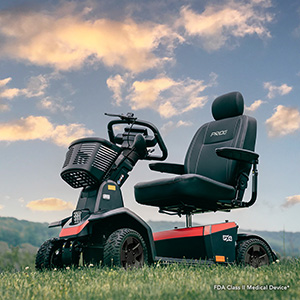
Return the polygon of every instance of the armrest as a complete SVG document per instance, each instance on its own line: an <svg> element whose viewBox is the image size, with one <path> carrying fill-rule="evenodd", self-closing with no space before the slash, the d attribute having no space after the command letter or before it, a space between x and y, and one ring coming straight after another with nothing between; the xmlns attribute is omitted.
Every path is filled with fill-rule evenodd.
<svg viewBox="0 0 300 300"><path fill-rule="evenodd" d="M227 147L221 147L223 148L218 148L215 150L217 155L225 158L230 159L236 160L253 164L257 164L259 155L256 153L252 151L239 148Z"/></svg>
<svg viewBox="0 0 300 300"><path fill-rule="evenodd" d="M149 164L149 168L154 171L158 171L163 173L167 173L176 174L180 175L185 173L184 169L184 165L180 164L168 163L164 163L158 162L160 163L153 163Z"/></svg>

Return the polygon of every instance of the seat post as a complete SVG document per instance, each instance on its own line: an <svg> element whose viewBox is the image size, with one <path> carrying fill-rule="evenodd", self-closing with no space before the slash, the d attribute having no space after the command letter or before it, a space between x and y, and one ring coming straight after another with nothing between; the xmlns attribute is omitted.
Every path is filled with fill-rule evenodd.
<svg viewBox="0 0 300 300"><path fill-rule="evenodd" d="M186 216L186 228L192 227L192 213L187 213Z"/></svg>

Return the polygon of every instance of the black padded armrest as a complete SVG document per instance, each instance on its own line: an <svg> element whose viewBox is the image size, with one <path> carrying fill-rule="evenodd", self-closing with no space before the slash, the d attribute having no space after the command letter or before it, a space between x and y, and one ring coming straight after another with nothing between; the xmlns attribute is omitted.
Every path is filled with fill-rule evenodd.
<svg viewBox="0 0 300 300"><path fill-rule="evenodd" d="M184 169L184 165L180 164L168 163L162 163L158 162L160 163L153 163L149 164L149 168L154 171L158 171L163 173L167 173L176 174L180 175L185 173Z"/></svg>
<svg viewBox="0 0 300 300"><path fill-rule="evenodd" d="M223 148L218 148L216 149L216 153L217 155L225 158L230 159L241 161L253 164L257 164L259 155L256 153L252 151L239 148L227 147L221 147Z"/></svg>

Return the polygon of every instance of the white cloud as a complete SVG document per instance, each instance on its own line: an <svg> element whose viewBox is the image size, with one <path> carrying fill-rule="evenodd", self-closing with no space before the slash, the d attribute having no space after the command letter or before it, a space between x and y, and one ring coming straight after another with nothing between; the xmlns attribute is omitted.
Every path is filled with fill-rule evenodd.
<svg viewBox="0 0 300 300"><path fill-rule="evenodd" d="M14 121L5 123L0 123L0 140L5 141L29 140L39 139L44 140L48 139L53 129L53 125L50 123L46 117L37 116L29 116L29 117Z"/></svg>
<svg viewBox="0 0 300 300"><path fill-rule="evenodd" d="M125 81L122 77L122 76L118 74L114 76L110 76L107 80L106 83L108 87L113 93L113 97L115 101L116 105L120 105L120 104L122 101L122 89L126 82Z"/></svg>
<svg viewBox="0 0 300 300"><path fill-rule="evenodd" d="M165 118L169 118L173 116L177 115L181 113L171 102L172 101L166 101L158 106L157 110L160 114L161 116Z"/></svg>
<svg viewBox="0 0 300 300"><path fill-rule="evenodd" d="M0 112L3 112L11 110L10 109L9 105L8 104L0 103Z"/></svg>
<svg viewBox="0 0 300 300"><path fill-rule="evenodd" d="M13 78L10 77L0 80L0 87L2 87L6 85L8 85L6 84L12 80L12 79Z"/></svg>
<svg viewBox="0 0 300 300"><path fill-rule="evenodd" d="M4 91L7 90L5 87L12 79L11 77L7 77L9 78L1 79L0 81L0 102L1 100L0 105L0 112L8 111L10 109L8 104L4 103L2 103L2 99L1 98L5 98L2 96L3 92L5 97L5 95Z"/></svg>
<svg viewBox="0 0 300 300"><path fill-rule="evenodd" d="M41 75L41 74L37 76L32 76L29 80L26 88L22 90L22 92L27 98L38 97L44 95L46 87L47 89L49 82L49 81L46 75Z"/></svg>
<svg viewBox="0 0 300 300"><path fill-rule="evenodd" d="M275 110L275 112L270 118L266 120L266 123L268 131L268 135L271 137L283 136L289 134L293 133L298 130L300 129L300 114L299 109L286 107L282 105L278 105Z"/></svg>
<svg viewBox="0 0 300 300"><path fill-rule="evenodd" d="M8 88L6 87L7 83L11 81L11 78L9 78L2 80L2 86L0 83L0 98L7 99L12 99L19 96L24 96L27 98L38 97L44 95L45 91L45 90L48 86L48 80L47 75L40 75L36 76L33 76L29 78L26 88L21 89L19 88Z"/></svg>
<svg viewBox="0 0 300 300"><path fill-rule="evenodd" d="M291 92L293 88L292 87L287 85L288 84L283 84L279 86L274 85L270 82L265 82L264 84L264 88L268 90L268 94L267 96L270 100L278 95L283 96L281 95L285 95Z"/></svg>
<svg viewBox="0 0 300 300"><path fill-rule="evenodd" d="M164 136L166 135L174 129L176 128L183 127L192 126L192 122L188 121L185 121L179 120L177 123L170 121L163 125L160 131Z"/></svg>
<svg viewBox="0 0 300 300"><path fill-rule="evenodd" d="M217 50L230 42L232 38L241 38L250 35L256 35L261 38L270 37L271 35L265 24L272 22L273 16L265 10L271 6L271 1L244 1L228 0L217 4L208 4L202 13L198 13L186 6L181 9L178 25L184 26L187 35L197 37L200 39L204 48L209 51Z"/></svg>
<svg viewBox="0 0 300 300"><path fill-rule="evenodd" d="M135 110L150 107L152 107L157 100L160 94L164 91L169 89L177 84L174 80L168 77L163 75L151 80L135 81L132 85L132 93L127 97L130 99L131 107Z"/></svg>
<svg viewBox="0 0 300 300"><path fill-rule="evenodd" d="M12 142L17 141L40 140L44 141L49 140L60 146L68 146L73 140L89 135L93 134L93 131L85 128L82 124L56 125L52 124L46 117L42 116L29 116L29 117L5 123L0 123L0 141L5 141Z"/></svg>
<svg viewBox="0 0 300 300"><path fill-rule="evenodd" d="M129 18L122 21L118 21L105 18L98 19L92 18L88 19L88 14L75 13L74 4L65 5L63 15L59 10L44 12L3 11L0 15L0 35L4 36L4 41L1 47L0 56L29 62L36 65L50 66L58 70L78 69L85 64L96 64L100 61L109 67L120 66L130 71L137 72L160 66L171 59L170 55L158 56L155 50L160 46L165 47L167 55L174 44L181 37L167 25L150 22L142 22L138 23Z"/></svg>
<svg viewBox="0 0 300 300"><path fill-rule="evenodd" d="M185 121L179 120L176 125L176 127L182 127L183 126L184 127L193 125L191 124L193 123L189 121Z"/></svg>
<svg viewBox="0 0 300 300"><path fill-rule="evenodd" d="M261 38L270 37L270 33L266 25L272 21L273 17L267 10L271 5L271 1L246 0L242 1L232 0L227 0L218 4L209 2L202 13L195 12L191 7L184 6L177 15L167 17L168 22L136 21L132 17L116 20L105 18L96 18L93 9L81 3L69 2L54 9L46 11L22 10L5 10L0 13L0 34L2 41L0 56L22 61L41 66L50 66L57 70L69 70L81 68L85 65L99 65L99 61L109 67L117 66L132 72L137 73L153 68L160 68L167 62L173 61L173 52L177 44L186 42L185 37L194 36L200 38L206 50L216 50L227 44L233 45L232 38L236 39L255 34ZM184 32L185 38L178 32Z"/></svg>
<svg viewBox="0 0 300 300"><path fill-rule="evenodd" d="M9 99L9 100L17 96L21 93L21 90L16 88L8 88L6 87L7 85L12 79L13 78L10 77L0 80L0 99ZM9 109L9 106L1 103L0 108L1 111L4 111Z"/></svg>
<svg viewBox="0 0 300 300"><path fill-rule="evenodd" d="M59 125L55 127L50 136L50 139L56 144L60 146L67 146L73 141L79 138L92 135L94 131L86 129L82 124L70 124L68 125Z"/></svg>
<svg viewBox="0 0 300 300"><path fill-rule="evenodd" d="M0 99L2 103L0 103L0 111L6 111L10 109L9 105L3 102L7 100L11 100L17 97L28 98L38 98L37 107L41 109L47 110L53 113L60 112L67 112L73 110L73 106L66 104L63 98L59 96L53 96L53 91L51 96L47 96L47 88L49 88L53 80L60 81L60 91L63 87L70 94L74 93L72 87L67 83L63 83L61 79L64 78L59 73L53 72L48 74L42 74L35 76L30 77L27 81L25 88L10 88L6 85L13 79L11 77L1 80L0 81ZM60 94L57 91L56 94Z"/></svg>
<svg viewBox="0 0 300 300"><path fill-rule="evenodd" d="M74 205L72 203L64 201L58 198L45 198L43 199L35 200L28 203L26 206L27 207L31 210L36 211L55 211L72 210L74 209Z"/></svg>
<svg viewBox="0 0 300 300"><path fill-rule="evenodd" d="M0 98L8 99L12 99L22 94L22 90L21 90L17 88L5 88L7 89L3 89L0 93Z"/></svg>
<svg viewBox="0 0 300 300"><path fill-rule="evenodd" d="M193 109L203 107L207 101L207 96L200 94L206 89L215 85L217 77L216 73L211 73L207 83L203 80L195 80L187 77L185 80L175 80L163 74L153 79L140 81L137 80L132 83L128 83L124 86L130 86L129 91L126 97L132 109L137 110L146 108L150 108L158 112L162 117L167 118L184 113Z"/></svg>
<svg viewBox="0 0 300 300"><path fill-rule="evenodd" d="M145 80L134 80L135 76L132 74L127 73L122 76L119 74L108 78L107 83L108 88L113 92L113 98L118 106L119 104L126 99L133 110L149 108L156 110L162 117L167 118L187 112L196 108L203 107L207 100L207 96L200 95L204 90L216 84L217 76L215 73L211 73L207 83L203 80L195 80L187 77L185 80L175 80L163 74L158 75L156 78Z"/></svg>
<svg viewBox="0 0 300 300"><path fill-rule="evenodd" d="M37 106L42 109L48 110L53 113L55 113L59 111L62 112L66 112L71 111L75 108L73 106L64 104L63 101L64 101L62 98L58 97L55 98L50 96L47 96L40 101Z"/></svg>
<svg viewBox="0 0 300 300"><path fill-rule="evenodd" d="M285 202L282 206L283 207L288 208L300 203L300 195L296 195L292 196L286 197Z"/></svg>
<svg viewBox="0 0 300 300"><path fill-rule="evenodd" d="M264 103L266 102L261 100L257 100L253 102L249 107L245 107L246 110L250 112L254 112L255 111Z"/></svg>

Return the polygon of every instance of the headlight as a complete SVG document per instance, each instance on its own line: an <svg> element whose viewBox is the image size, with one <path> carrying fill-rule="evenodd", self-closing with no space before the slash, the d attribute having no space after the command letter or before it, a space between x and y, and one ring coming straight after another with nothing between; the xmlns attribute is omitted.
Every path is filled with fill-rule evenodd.
<svg viewBox="0 0 300 300"><path fill-rule="evenodd" d="M82 211L80 210L75 210L74 212L73 210L72 217L72 222L73 224L77 224L81 222L82 218Z"/></svg>
<svg viewBox="0 0 300 300"><path fill-rule="evenodd" d="M89 209L83 209L81 210L77 210L73 211L72 216L72 224L74 225L79 223L89 215L90 215L90 213Z"/></svg>

